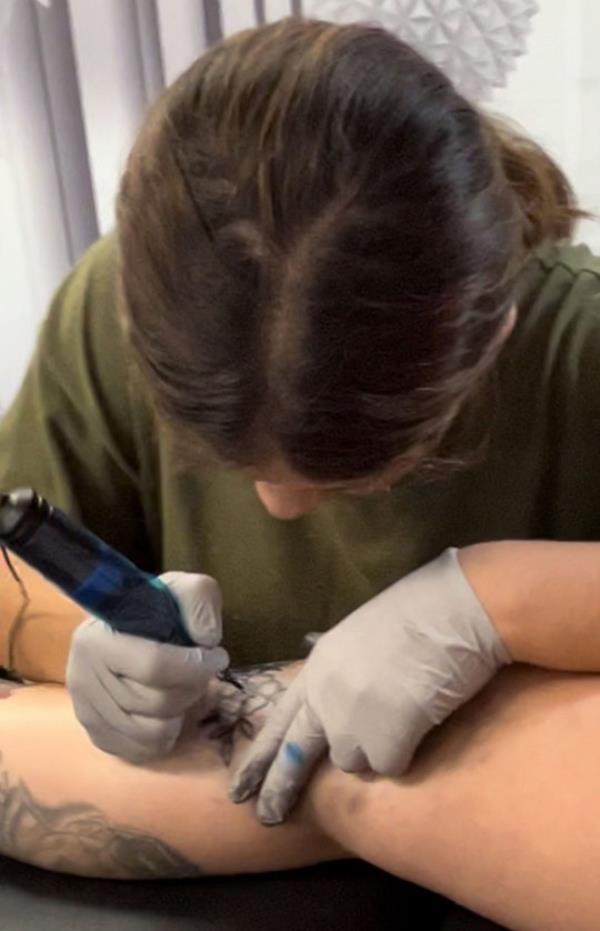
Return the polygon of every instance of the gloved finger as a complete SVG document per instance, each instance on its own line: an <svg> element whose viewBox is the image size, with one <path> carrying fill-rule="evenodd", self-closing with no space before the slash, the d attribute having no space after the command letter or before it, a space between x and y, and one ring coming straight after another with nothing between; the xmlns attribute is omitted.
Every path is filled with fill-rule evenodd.
<svg viewBox="0 0 600 931"><path fill-rule="evenodd" d="M141 763L167 755L174 745L179 735L184 718L158 721L127 715L116 706L102 684L98 680L93 683L94 693L94 704L83 698L72 701L75 715L96 747L104 751L133 763Z"/></svg>
<svg viewBox="0 0 600 931"><path fill-rule="evenodd" d="M432 727L431 722L418 728L412 727L410 731L398 735L396 739L383 741L376 738L369 740L365 748L370 768L375 772L384 776L399 776L408 770L418 747L425 735Z"/></svg>
<svg viewBox="0 0 600 931"><path fill-rule="evenodd" d="M93 692L93 698L87 702L95 714L98 730L108 735L105 739L115 748L112 752L129 759L133 758L122 750L123 745L131 741L133 753L137 745L146 758L163 756L172 748L183 723L183 716L174 716L170 718L152 718L144 715L130 714L118 705L114 697L114 682L108 680L103 669L96 677L96 687Z"/></svg>
<svg viewBox="0 0 600 931"><path fill-rule="evenodd" d="M168 587L179 603L184 623L191 638L201 646L209 648L218 646L222 638L222 599L220 587L215 579L207 575L181 572L167 572L158 577Z"/></svg>
<svg viewBox="0 0 600 931"><path fill-rule="evenodd" d="M362 749L356 745L356 740L350 737L346 740L336 739L335 744L331 746L330 755L330 759L334 766L343 771L348 773L357 772L362 772L371 768L368 760Z"/></svg>
<svg viewBox="0 0 600 931"><path fill-rule="evenodd" d="M168 689L160 689L145 685L127 677L115 674L105 668L99 667L97 673L117 705L126 713L161 719L174 717L186 713L189 707L197 703L207 686L206 679L201 676L193 687L172 687Z"/></svg>
<svg viewBox="0 0 600 931"><path fill-rule="evenodd" d="M111 685L114 689L114 678L102 665L95 667L92 662L81 662L75 651L70 650L66 671L66 685L71 697L75 714L80 722L88 731L93 742L97 744L102 740L102 747L125 758L133 759L139 757L140 745L151 746L153 755L160 755L166 742L172 740L175 725L168 720L134 717L123 710L114 699Z"/></svg>
<svg viewBox="0 0 600 931"><path fill-rule="evenodd" d="M232 801L236 803L243 802L257 791L268 769L276 755L282 740L303 702L304 696L301 673L274 709L270 713L263 728L233 774L230 786L229 795Z"/></svg>
<svg viewBox="0 0 600 931"><path fill-rule="evenodd" d="M147 744L122 735L118 735L113 731L108 731L105 726L105 722L100 719L94 709L90 707L87 712L83 711L83 718L80 722L86 731L91 742L100 750L132 764L146 764L165 757L170 753L177 740L180 731L179 722L172 728L169 739L165 738L160 744Z"/></svg>
<svg viewBox="0 0 600 931"><path fill-rule="evenodd" d="M98 664L96 657L112 672L156 688L185 687L192 688L208 680L218 672L226 668L230 658L222 648L206 649L199 647L185 647L163 643L112 631L104 622L98 621L95 625L86 627L82 632L77 628L72 639L71 651L76 658L81 654L82 661L86 666Z"/></svg>
<svg viewBox="0 0 600 931"><path fill-rule="evenodd" d="M284 737L283 741L263 783L257 803L257 816L262 823L272 825L281 823L293 807L300 793L319 760L327 750L327 740L321 723L304 702Z"/></svg>

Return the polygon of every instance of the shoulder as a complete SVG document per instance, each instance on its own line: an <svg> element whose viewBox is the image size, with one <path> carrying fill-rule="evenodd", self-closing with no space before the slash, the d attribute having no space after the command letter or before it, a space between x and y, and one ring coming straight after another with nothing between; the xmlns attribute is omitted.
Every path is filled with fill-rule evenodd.
<svg viewBox="0 0 600 931"><path fill-rule="evenodd" d="M517 322L500 355L499 363L500 395L507 410L508 423L515 424L519 418L523 421L523 443L535 420L540 428L551 421L555 432L553 443L564 442L567 434L566 424L596 422L600 414L600 261L587 246L564 242L539 250L531 255L523 269L516 294Z"/></svg>
<svg viewBox="0 0 600 931"><path fill-rule="evenodd" d="M518 324L508 341L504 358L501 397L506 399L506 415L502 418L504 463L513 461L520 482L528 490L529 500L522 505L529 513L534 536L561 539L598 539L600 512L600 484L597 477L600 464L600 261L587 246L561 243L532 255L521 284Z"/></svg>
<svg viewBox="0 0 600 931"><path fill-rule="evenodd" d="M522 270L517 289L517 301L522 321L530 320L530 324L543 321L550 323L560 317L564 320L568 317L575 317L596 306L600 290L600 257L594 255L587 245L563 241L537 250L530 255Z"/></svg>
<svg viewBox="0 0 600 931"><path fill-rule="evenodd" d="M137 458L134 443L134 420L141 415L141 403L132 405L132 392L138 402L139 388L131 363L130 351L119 309L118 292L118 246L116 233L112 232L93 243L77 262L56 292L41 330L37 353L38 363L47 371L47 379L57 385L63 398L68 398L88 422L101 426L106 436L110 436L133 461Z"/></svg>
<svg viewBox="0 0 600 931"><path fill-rule="evenodd" d="M600 280L600 257L595 255L586 244L575 244L565 240L539 249L532 253L531 260L543 270L550 272L558 268L572 277L581 274L594 276Z"/></svg>
<svg viewBox="0 0 600 931"><path fill-rule="evenodd" d="M600 363L600 257L594 255L587 245L562 242L536 250L529 258L522 271L517 287L516 303L518 310L518 321L509 343L512 350L508 355L521 364L525 355L528 362L535 367L537 361L547 373L565 360L566 356L572 361L585 355L586 348L592 348Z"/></svg>
<svg viewBox="0 0 600 931"><path fill-rule="evenodd" d="M116 338L119 342L121 328L118 324L117 301L117 243L115 233L110 233L92 244L74 266L55 293L43 329L48 340L58 346L66 341L76 345L80 343L85 331L93 330L95 335Z"/></svg>

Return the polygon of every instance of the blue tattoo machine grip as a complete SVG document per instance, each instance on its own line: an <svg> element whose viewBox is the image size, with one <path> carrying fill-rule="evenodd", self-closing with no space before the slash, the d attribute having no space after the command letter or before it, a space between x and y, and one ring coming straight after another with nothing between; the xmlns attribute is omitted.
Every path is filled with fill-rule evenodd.
<svg viewBox="0 0 600 931"><path fill-rule="evenodd" d="M21 489L8 494L0 494L0 545L5 546L45 577L86 610L103 619L116 631L146 638L154 641L186 646L196 646L184 627L178 604L166 585L157 577L143 571L92 533L77 524L31 489Z"/></svg>

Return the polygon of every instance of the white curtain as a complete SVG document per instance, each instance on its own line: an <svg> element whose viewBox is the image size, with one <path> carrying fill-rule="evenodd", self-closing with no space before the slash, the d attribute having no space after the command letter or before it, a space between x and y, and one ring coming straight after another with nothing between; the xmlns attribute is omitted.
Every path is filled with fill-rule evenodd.
<svg viewBox="0 0 600 931"><path fill-rule="evenodd" d="M490 104L516 117L538 140L547 145L571 176L586 206L600 210L600 62L595 39L600 33L600 3L594 0L542 0L536 16L536 0L303 0L121 0L0 0L0 411L5 408L18 385L51 294L74 261L97 236L112 227L115 190L124 161L148 103L211 43L240 29L300 13L332 19L368 19L381 22L415 44L428 43L434 58L441 55L453 78L462 67L472 90L474 77L495 87ZM599 226L586 226L585 239L600 249ZM462 31L463 37L453 51L452 45ZM488 37L482 43L477 29Z"/></svg>
<svg viewBox="0 0 600 931"><path fill-rule="evenodd" d="M0 412L7 406L16 389L35 340L37 327L55 287L89 244L113 225L115 186L147 104L210 44L227 33L301 11L296 0L241 0L45 0L0 0Z"/></svg>

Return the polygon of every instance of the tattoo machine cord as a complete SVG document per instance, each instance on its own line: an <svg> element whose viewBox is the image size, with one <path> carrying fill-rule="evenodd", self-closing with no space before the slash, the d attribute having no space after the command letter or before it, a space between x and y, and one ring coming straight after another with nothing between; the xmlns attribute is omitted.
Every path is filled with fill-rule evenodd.
<svg viewBox="0 0 600 931"><path fill-rule="evenodd" d="M20 627L24 616L25 610L30 600L27 590L23 581L17 572L10 558L7 550L4 546L0 546L4 560L8 568L11 575L19 587L22 599L21 604L14 620L9 630L7 648L7 667L0 666L0 677L16 682L21 683L25 682L16 672L14 668L14 643L16 632Z"/></svg>

